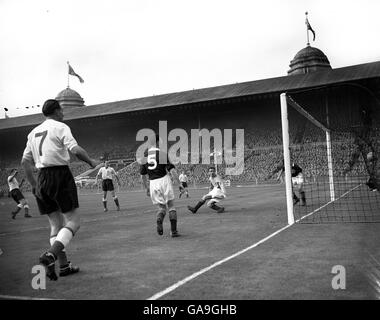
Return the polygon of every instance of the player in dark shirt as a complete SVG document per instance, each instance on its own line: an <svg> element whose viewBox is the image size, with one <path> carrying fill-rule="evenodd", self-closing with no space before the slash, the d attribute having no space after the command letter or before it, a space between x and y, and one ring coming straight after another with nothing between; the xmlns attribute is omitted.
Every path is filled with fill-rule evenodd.
<svg viewBox="0 0 380 320"><path fill-rule="evenodd" d="M295 163L292 163L291 170L292 183L293 191L293 204L297 204L300 200L301 197L302 203L304 207L306 204L306 197L305 193L303 189L304 179L302 171L302 168ZM268 178L272 177L275 173L279 172L277 179L277 181L285 170L284 161L283 159L282 161L269 176ZM298 190L300 197L300 198L296 195L294 191L294 187Z"/></svg>
<svg viewBox="0 0 380 320"><path fill-rule="evenodd" d="M177 230L177 214L174 205L174 199L175 199L171 176L178 182L178 176L174 165L170 162L166 153L155 147L160 141L159 136L156 136L156 141L148 151L146 163L140 165L140 172L143 184L154 205L157 205L158 209L157 216L157 231L159 235L163 235L163 223L167 210L169 213L169 218L171 226L171 236L176 237L180 236ZM149 178L149 186L147 180L147 175Z"/></svg>

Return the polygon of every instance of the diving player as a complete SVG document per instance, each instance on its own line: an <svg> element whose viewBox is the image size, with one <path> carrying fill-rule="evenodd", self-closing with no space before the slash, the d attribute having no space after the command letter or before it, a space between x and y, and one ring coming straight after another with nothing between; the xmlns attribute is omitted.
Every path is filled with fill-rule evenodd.
<svg viewBox="0 0 380 320"><path fill-rule="evenodd" d="M191 212L195 214L200 207L208 200L207 206L216 211L220 213L224 212L225 208L217 205L217 203L226 198L226 192L224 184L222 178L216 174L216 170L215 167L211 166L208 171L210 184L209 193L203 196L201 200L197 203L195 207L188 206L188 208Z"/></svg>

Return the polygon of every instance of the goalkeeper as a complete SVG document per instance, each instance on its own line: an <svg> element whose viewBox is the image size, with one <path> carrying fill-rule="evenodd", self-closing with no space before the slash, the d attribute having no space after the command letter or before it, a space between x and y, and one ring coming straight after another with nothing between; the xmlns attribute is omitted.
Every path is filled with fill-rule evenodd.
<svg viewBox="0 0 380 320"><path fill-rule="evenodd" d="M355 148L347 167L343 171L344 176L351 171L354 166L359 160L360 156L362 156L366 170L369 176L366 184L371 191L380 191L380 166L378 162L378 158L376 150L379 150L378 141L376 131L372 129L373 117L372 110L368 108L363 108L361 116L362 125L357 128L354 132L355 136L354 144Z"/></svg>
<svg viewBox="0 0 380 320"><path fill-rule="evenodd" d="M293 203L294 205L298 203L299 203L301 197L301 201L302 206L306 206L306 197L305 192L303 188L304 182L304 177L302 172L302 168L295 163L293 163L291 167L292 186L293 188ZM268 177L268 179L271 178L274 174L278 173L277 178L278 181L285 171L284 159L282 161L273 171ZM300 197L298 197L294 191L296 188L298 192Z"/></svg>

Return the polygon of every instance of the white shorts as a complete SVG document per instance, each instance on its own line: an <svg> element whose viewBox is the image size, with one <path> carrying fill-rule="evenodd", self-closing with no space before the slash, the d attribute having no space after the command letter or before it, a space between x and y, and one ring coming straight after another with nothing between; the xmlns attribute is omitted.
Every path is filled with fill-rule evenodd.
<svg viewBox="0 0 380 320"><path fill-rule="evenodd" d="M206 204L209 206L213 203L217 203L221 200L222 200L226 197L224 193L218 188L214 188L214 189L209 192L209 193L204 196L205 197L211 196L213 198Z"/></svg>
<svg viewBox="0 0 380 320"><path fill-rule="evenodd" d="M164 176L164 177L150 181L150 196L153 203L154 204L159 204L166 205L168 201L176 199L175 198L172 183L171 179L170 179L169 175Z"/></svg>
<svg viewBox="0 0 380 320"><path fill-rule="evenodd" d="M302 173L299 173L296 177L292 177L292 181L293 185L302 184L304 183L304 177Z"/></svg>

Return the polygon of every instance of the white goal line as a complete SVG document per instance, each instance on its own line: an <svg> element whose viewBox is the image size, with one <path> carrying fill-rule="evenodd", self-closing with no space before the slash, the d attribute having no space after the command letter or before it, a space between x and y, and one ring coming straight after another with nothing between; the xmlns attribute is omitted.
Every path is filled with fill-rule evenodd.
<svg viewBox="0 0 380 320"><path fill-rule="evenodd" d="M295 223L297 223L306 218L317 212L326 207L332 203L333 203L339 200L345 196L361 186L362 184L362 183L358 185L344 193L339 197L337 199L333 200L330 201L320 207L296 220Z"/></svg>

